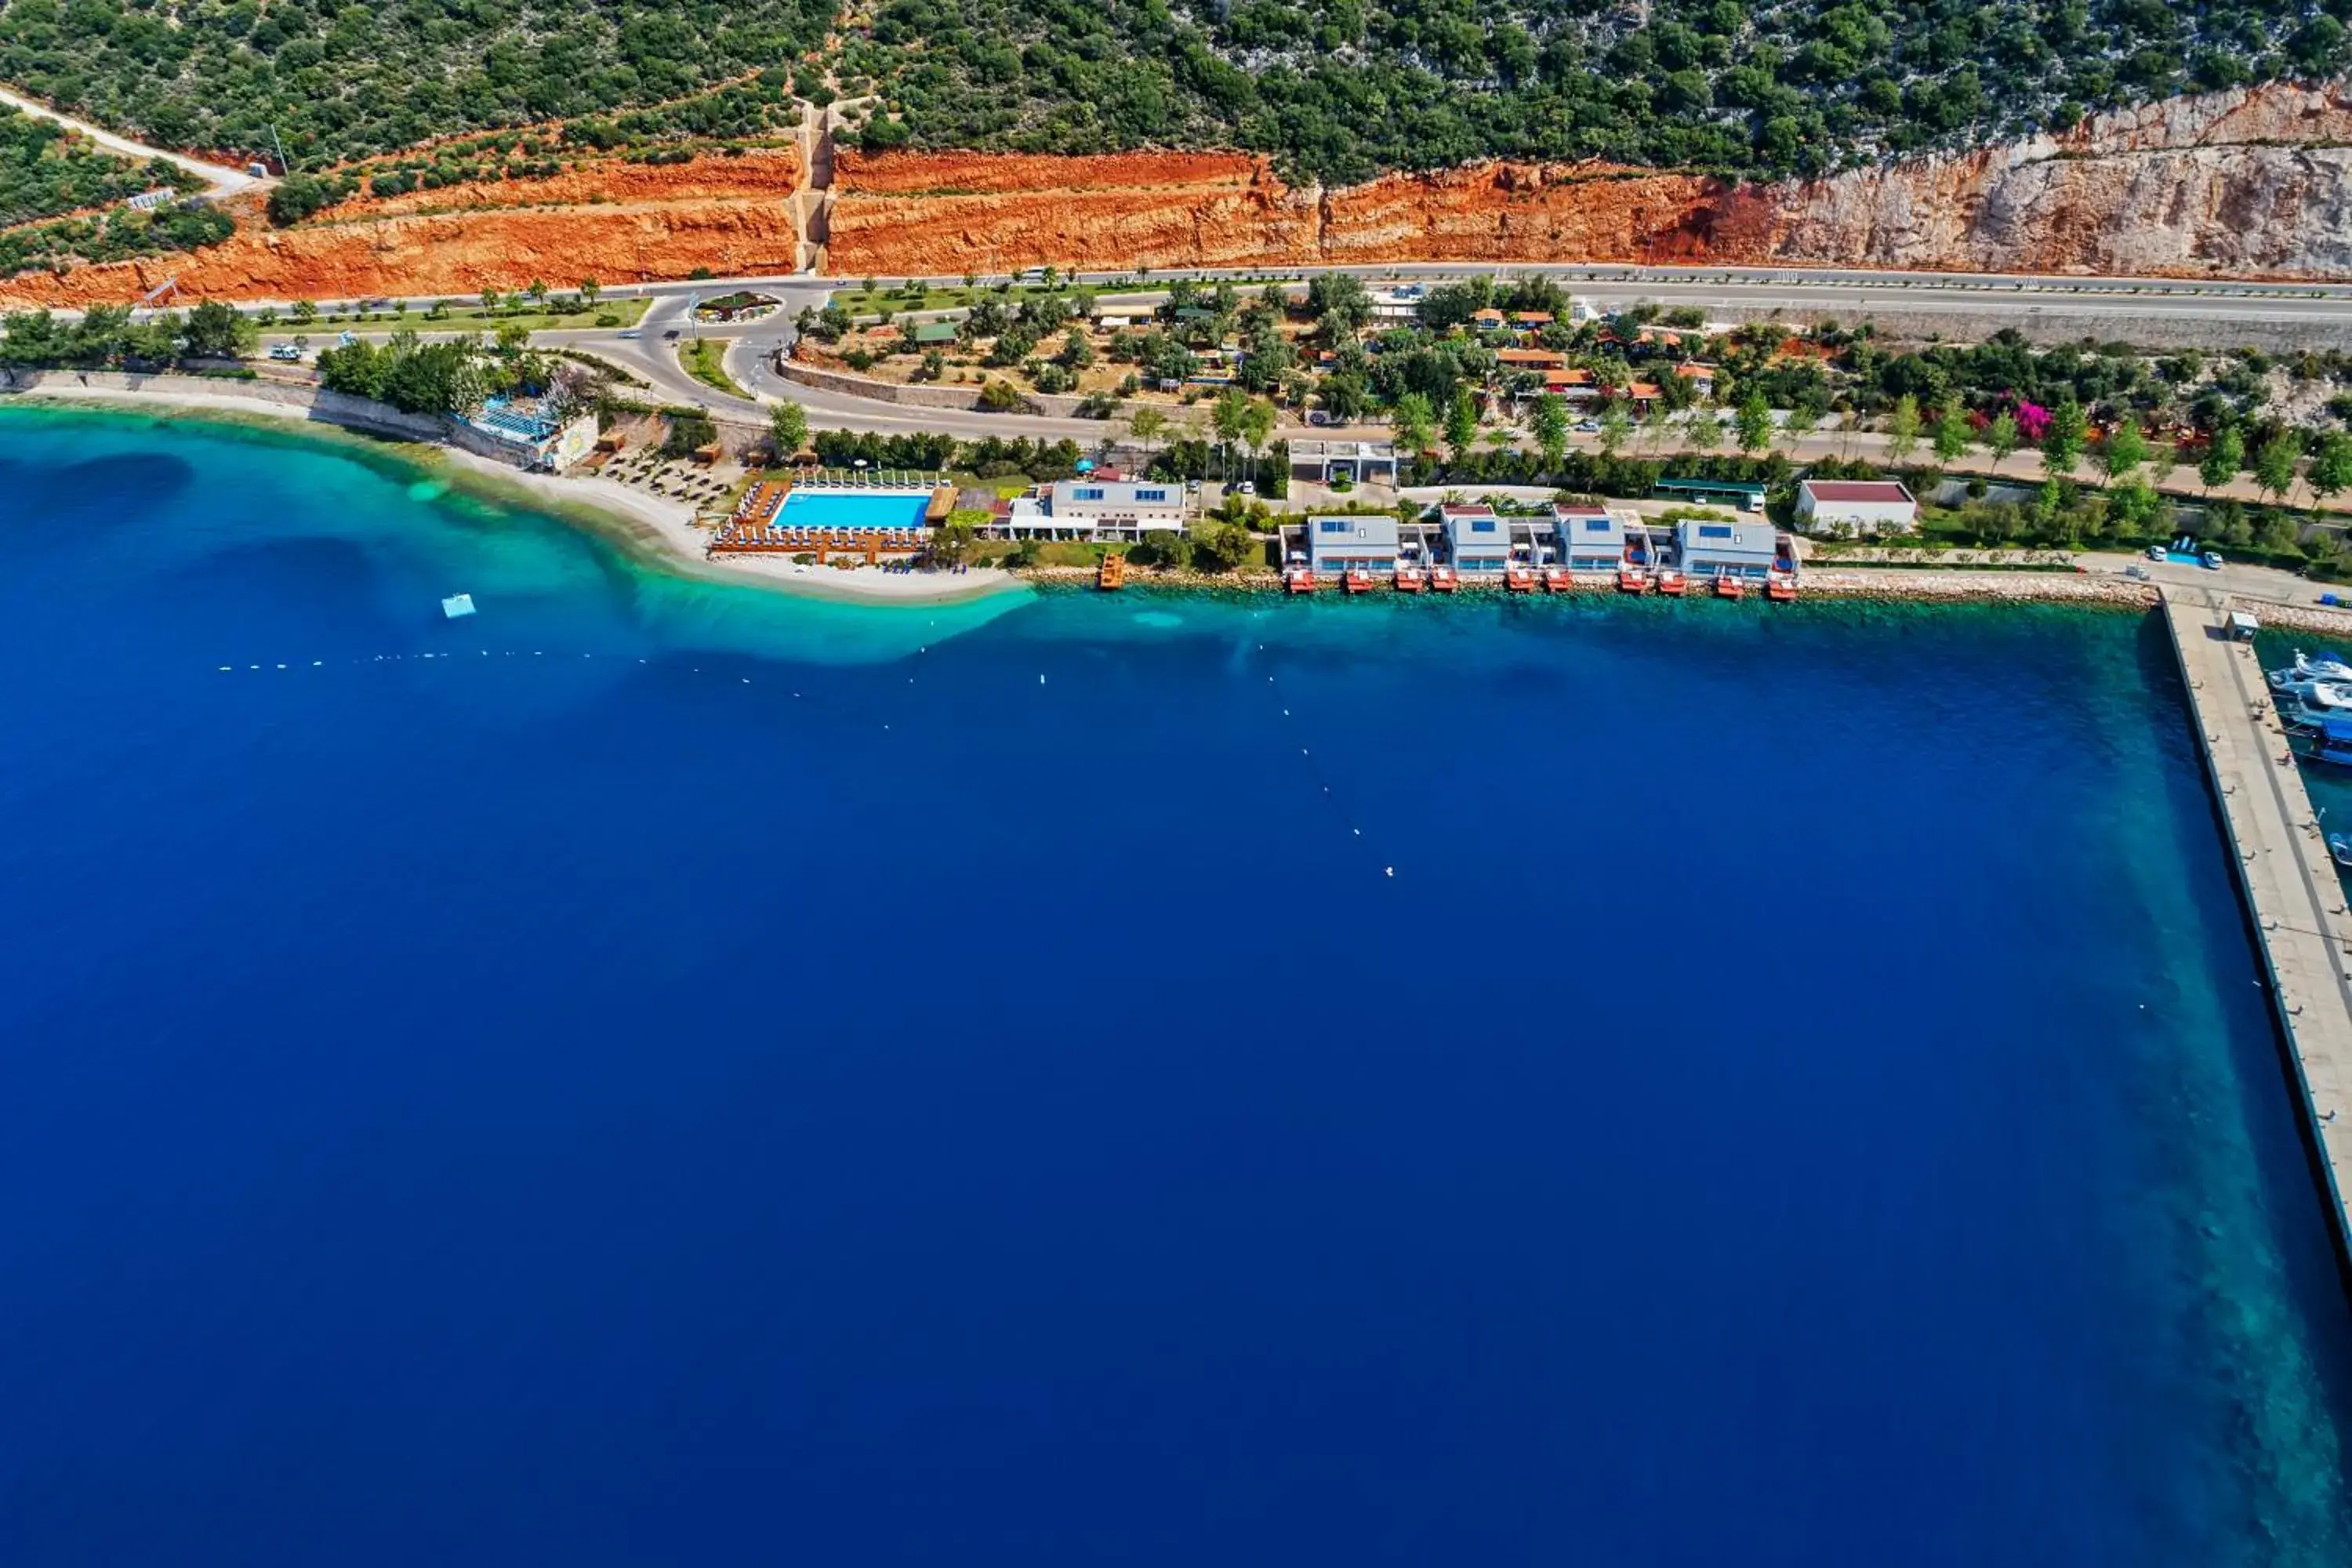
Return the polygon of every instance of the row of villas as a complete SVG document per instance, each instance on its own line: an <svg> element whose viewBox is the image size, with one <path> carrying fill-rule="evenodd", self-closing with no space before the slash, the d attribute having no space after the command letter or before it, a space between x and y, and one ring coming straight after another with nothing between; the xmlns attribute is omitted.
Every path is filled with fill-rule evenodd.
<svg viewBox="0 0 2352 1568"><path fill-rule="evenodd" d="M1444 505L1423 521L1404 522L1387 513L1310 516L1303 526L1303 548L1286 552L1291 565L1317 577L1378 576L1443 567L1471 580L1523 570L1608 576L1666 567L1694 578L1768 584L1778 579L1793 582L1797 570L1793 543L1766 521L1757 520L1685 520L1665 530L1654 530L1633 510L1574 503L1554 505L1548 516L1507 517L1484 505Z"/></svg>

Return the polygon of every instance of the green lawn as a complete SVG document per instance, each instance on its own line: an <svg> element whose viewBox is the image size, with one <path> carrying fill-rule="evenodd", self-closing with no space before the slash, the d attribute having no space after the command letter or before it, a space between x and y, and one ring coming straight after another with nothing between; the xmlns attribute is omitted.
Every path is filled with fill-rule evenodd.
<svg viewBox="0 0 2352 1568"><path fill-rule="evenodd" d="M473 330L490 333L511 322L531 331L595 327L602 318L615 317L618 328L635 327L651 303L646 299L601 300L594 308L565 315L544 310L484 312L478 304L462 309L452 308L441 321L434 324L445 330ZM412 308L410 320L418 320L424 312Z"/></svg>
<svg viewBox="0 0 2352 1568"><path fill-rule="evenodd" d="M555 329L588 329L605 322L617 329L635 326L651 302L643 299L601 300L594 308L564 314L544 310L486 312L478 304L451 309L437 318L413 303L404 314L391 311L321 313L307 323L296 321L289 312L279 310L268 331L275 334L316 333L323 330L352 331L359 334L385 333L409 327L421 331L478 331L487 338L509 322L532 331Z"/></svg>
<svg viewBox="0 0 2352 1568"><path fill-rule="evenodd" d="M724 369L723 359L727 341L717 339L694 339L679 344L681 363L695 379L722 393L749 401L751 395L730 377Z"/></svg>

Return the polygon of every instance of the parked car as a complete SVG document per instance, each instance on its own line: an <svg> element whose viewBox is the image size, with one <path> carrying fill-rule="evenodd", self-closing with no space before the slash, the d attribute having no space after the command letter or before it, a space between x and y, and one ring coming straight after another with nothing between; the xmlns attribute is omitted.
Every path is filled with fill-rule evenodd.
<svg viewBox="0 0 2352 1568"><path fill-rule="evenodd" d="M268 356L271 360L283 363L299 362L301 352L291 343L279 343L272 345L268 351Z"/></svg>
<svg viewBox="0 0 2352 1568"><path fill-rule="evenodd" d="M618 333L619 338L625 341L633 341L640 339L642 335L639 331L632 329Z"/></svg>
<svg viewBox="0 0 2352 1568"><path fill-rule="evenodd" d="M2200 556L2200 564L2204 568L2210 570L2220 570L2225 563L2223 558L2220 553L2208 550Z"/></svg>
<svg viewBox="0 0 2352 1568"><path fill-rule="evenodd" d="M1578 421L1573 427L1575 432L1580 434L1597 434L1601 427L1597 420L1586 419Z"/></svg>
<svg viewBox="0 0 2352 1568"><path fill-rule="evenodd" d="M2146 555L2150 561L2162 562L2168 560L2168 552L2162 545L2149 545L2146 551Z"/></svg>
<svg viewBox="0 0 2352 1568"><path fill-rule="evenodd" d="M676 341L680 337L680 331L677 329L665 330L662 339L666 342Z"/></svg>
<svg viewBox="0 0 2352 1568"><path fill-rule="evenodd" d="M1234 485L1231 489L1234 494L1244 497L1253 497L1256 494L1254 481L1244 480Z"/></svg>

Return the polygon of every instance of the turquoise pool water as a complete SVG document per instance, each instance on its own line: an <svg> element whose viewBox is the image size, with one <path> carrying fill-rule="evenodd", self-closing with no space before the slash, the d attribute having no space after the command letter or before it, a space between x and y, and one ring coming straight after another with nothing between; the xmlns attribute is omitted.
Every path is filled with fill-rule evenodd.
<svg viewBox="0 0 2352 1568"><path fill-rule="evenodd" d="M852 530L913 529L922 527L929 492L902 492L809 491L796 490L788 495L777 521L779 527Z"/></svg>

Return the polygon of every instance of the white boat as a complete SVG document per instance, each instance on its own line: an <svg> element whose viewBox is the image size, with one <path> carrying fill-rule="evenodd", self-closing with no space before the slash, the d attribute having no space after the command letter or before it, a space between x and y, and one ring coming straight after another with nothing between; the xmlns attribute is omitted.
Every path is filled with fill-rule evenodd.
<svg viewBox="0 0 2352 1568"><path fill-rule="evenodd" d="M2348 664L2338 655L2324 652L2313 657L2295 650L2293 666L2267 673L2266 679L2273 689L2284 691L2293 688L2305 688L2316 682L2352 682L2352 664Z"/></svg>
<svg viewBox="0 0 2352 1568"><path fill-rule="evenodd" d="M476 615L476 607L469 594L461 593L444 598L440 603L446 618L454 619Z"/></svg>
<svg viewBox="0 0 2352 1568"><path fill-rule="evenodd" d="M2333 858L2339 866L2352 868L2352 836L2341 832L2327 835L2326 842Z"/></svg>
<svg viewBox="0 0 2352 1568"><path fill-rule="evenodd" d="M2288 724L2323 725L2327 720L2352 720L2352 682L2321 680L2279 688L2275 700L2280 718Z"/></svg>

